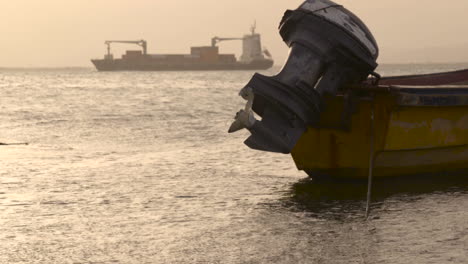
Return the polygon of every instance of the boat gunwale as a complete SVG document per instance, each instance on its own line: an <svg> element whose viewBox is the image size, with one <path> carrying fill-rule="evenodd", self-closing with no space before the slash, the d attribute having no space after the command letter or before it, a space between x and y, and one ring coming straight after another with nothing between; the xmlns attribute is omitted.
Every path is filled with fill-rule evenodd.
<svg viewBox="0 0 468 264"><path fill-rule="evenodd" d="M458 70L443 72L428 73L412 75L411 74L405 75L399 75L382 77L381 80L384 81L400 79L412 79L424 77L434 77L443 76L462 73L467 73L468 75L468 69L462 69Z"/></svg>
<svg viewBox="0 0 468 264"><path fill-rule="evenodd" d="M366 85L352 87L352 90L359 92L373 93L378 94L387 93L395 97L396 97L396 104L400 106L468 106L468 85L431 85L425 86L417 85L419 86L405 85L380 85L376 86ZM363 97L368 96L368 94L362 95L360 96Z"/></svg>

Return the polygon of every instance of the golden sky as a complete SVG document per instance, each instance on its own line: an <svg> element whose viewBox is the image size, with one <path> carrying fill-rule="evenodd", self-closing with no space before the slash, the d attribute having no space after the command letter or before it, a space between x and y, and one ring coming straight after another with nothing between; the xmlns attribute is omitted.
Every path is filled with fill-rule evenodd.
<svg viewBox="0 0 468 264"><path fill-rule="evenodd" d="M88 59L102 57L105 51L104 39L147 39L149 53L189 53L189 46L208 45L212 36L236 37L248 32L253 21L257 20L257 31L262 34L263 44L270 50L277 64L281 64L287 55L287 48L282 41L276 29L285 9L294 9L304 1L294 0L0 0L0 30L2 37L0 44L0 67L37 67L92 66ZM371 30L376 38L381 50L379 63L406 62L468 62L468 0L420 0L416 1L400 0L336 0L361 18ZM240 42L228 43L220 43L221 52L240 54ZM117 57L126 49L136 49L131 46L115 46L114 53Z"/></svg>

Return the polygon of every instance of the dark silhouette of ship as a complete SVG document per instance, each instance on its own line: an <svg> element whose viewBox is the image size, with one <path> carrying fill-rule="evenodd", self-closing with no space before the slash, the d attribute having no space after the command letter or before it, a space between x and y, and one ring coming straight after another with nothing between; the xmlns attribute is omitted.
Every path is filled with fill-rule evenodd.
<svg viewBox="0 0 468 264"><path fill-rule="evenodd" d="M255 33L255 24L251 29L251 33L238 38L229 38L213 37L210 46L191 47L191 54L147 54L147 42L144 40L131 41L125 40L114 40L104 41L107 46L107 53L103 59L95 59L91 61L99 71L185 71L208 70L264 70L272 67L273 61L270 53L266 49L262 49L260 34ZM243 52L239 60L237 60L235 54L220 54L217 44L222 41L229 41L232 40L242 40ZM114 59L111 49L111 43L118 43L135 44L140 46L142 50L127 50L122 58Z"/></svg>

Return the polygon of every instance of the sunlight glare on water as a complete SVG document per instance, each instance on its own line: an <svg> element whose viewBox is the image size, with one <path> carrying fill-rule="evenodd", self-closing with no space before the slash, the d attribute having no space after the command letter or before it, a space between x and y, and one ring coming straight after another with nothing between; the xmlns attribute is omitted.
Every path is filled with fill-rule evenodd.
<svg viewBox="0 0 468 264"><path fill-rule="evenodd" d="M468 187L464 184L432 188L416 193L408 191L386 195L375 202L374 220L363 222L365 195L349 198L323 197L323 190L311 184L304 173L297 170L290 156L252 151L242 143L249 132L226 133L236 111L243 108L244 101L236 95L252 76L253 72L117 72L99 73L92 69L54 69L14 70L2 69L0 73L1 102L0 121L0 142L30 142L29 146L0 146L0 263L465 263L468 258ZM386 65L379 70L386 75L440 71L462 68L467 65ZM274 74L275 69L264 74Z"/></svg>

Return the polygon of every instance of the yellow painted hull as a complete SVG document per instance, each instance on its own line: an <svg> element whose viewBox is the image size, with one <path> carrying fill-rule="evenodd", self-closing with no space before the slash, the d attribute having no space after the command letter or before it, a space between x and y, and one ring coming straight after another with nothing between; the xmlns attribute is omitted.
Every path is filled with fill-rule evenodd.
<svg viewBox="0 0 468 264"><path fill-rule="evenodd" d="M298 142L292 152L292 156L298 169L306 171L311 176L355 179L366 178L369 170L371 129L371 109L375 112L374 131L374 177L383 177L456 171L468 169L468 105L426 105L406 103L400 103L394 93L387 92L378 94L371 99L362 97L355 99L355 111L349 117L349 126L343 125L346 101L344 97L327 98L327 111L323 113L320 125L316 127L310 127Z"/></svg>

